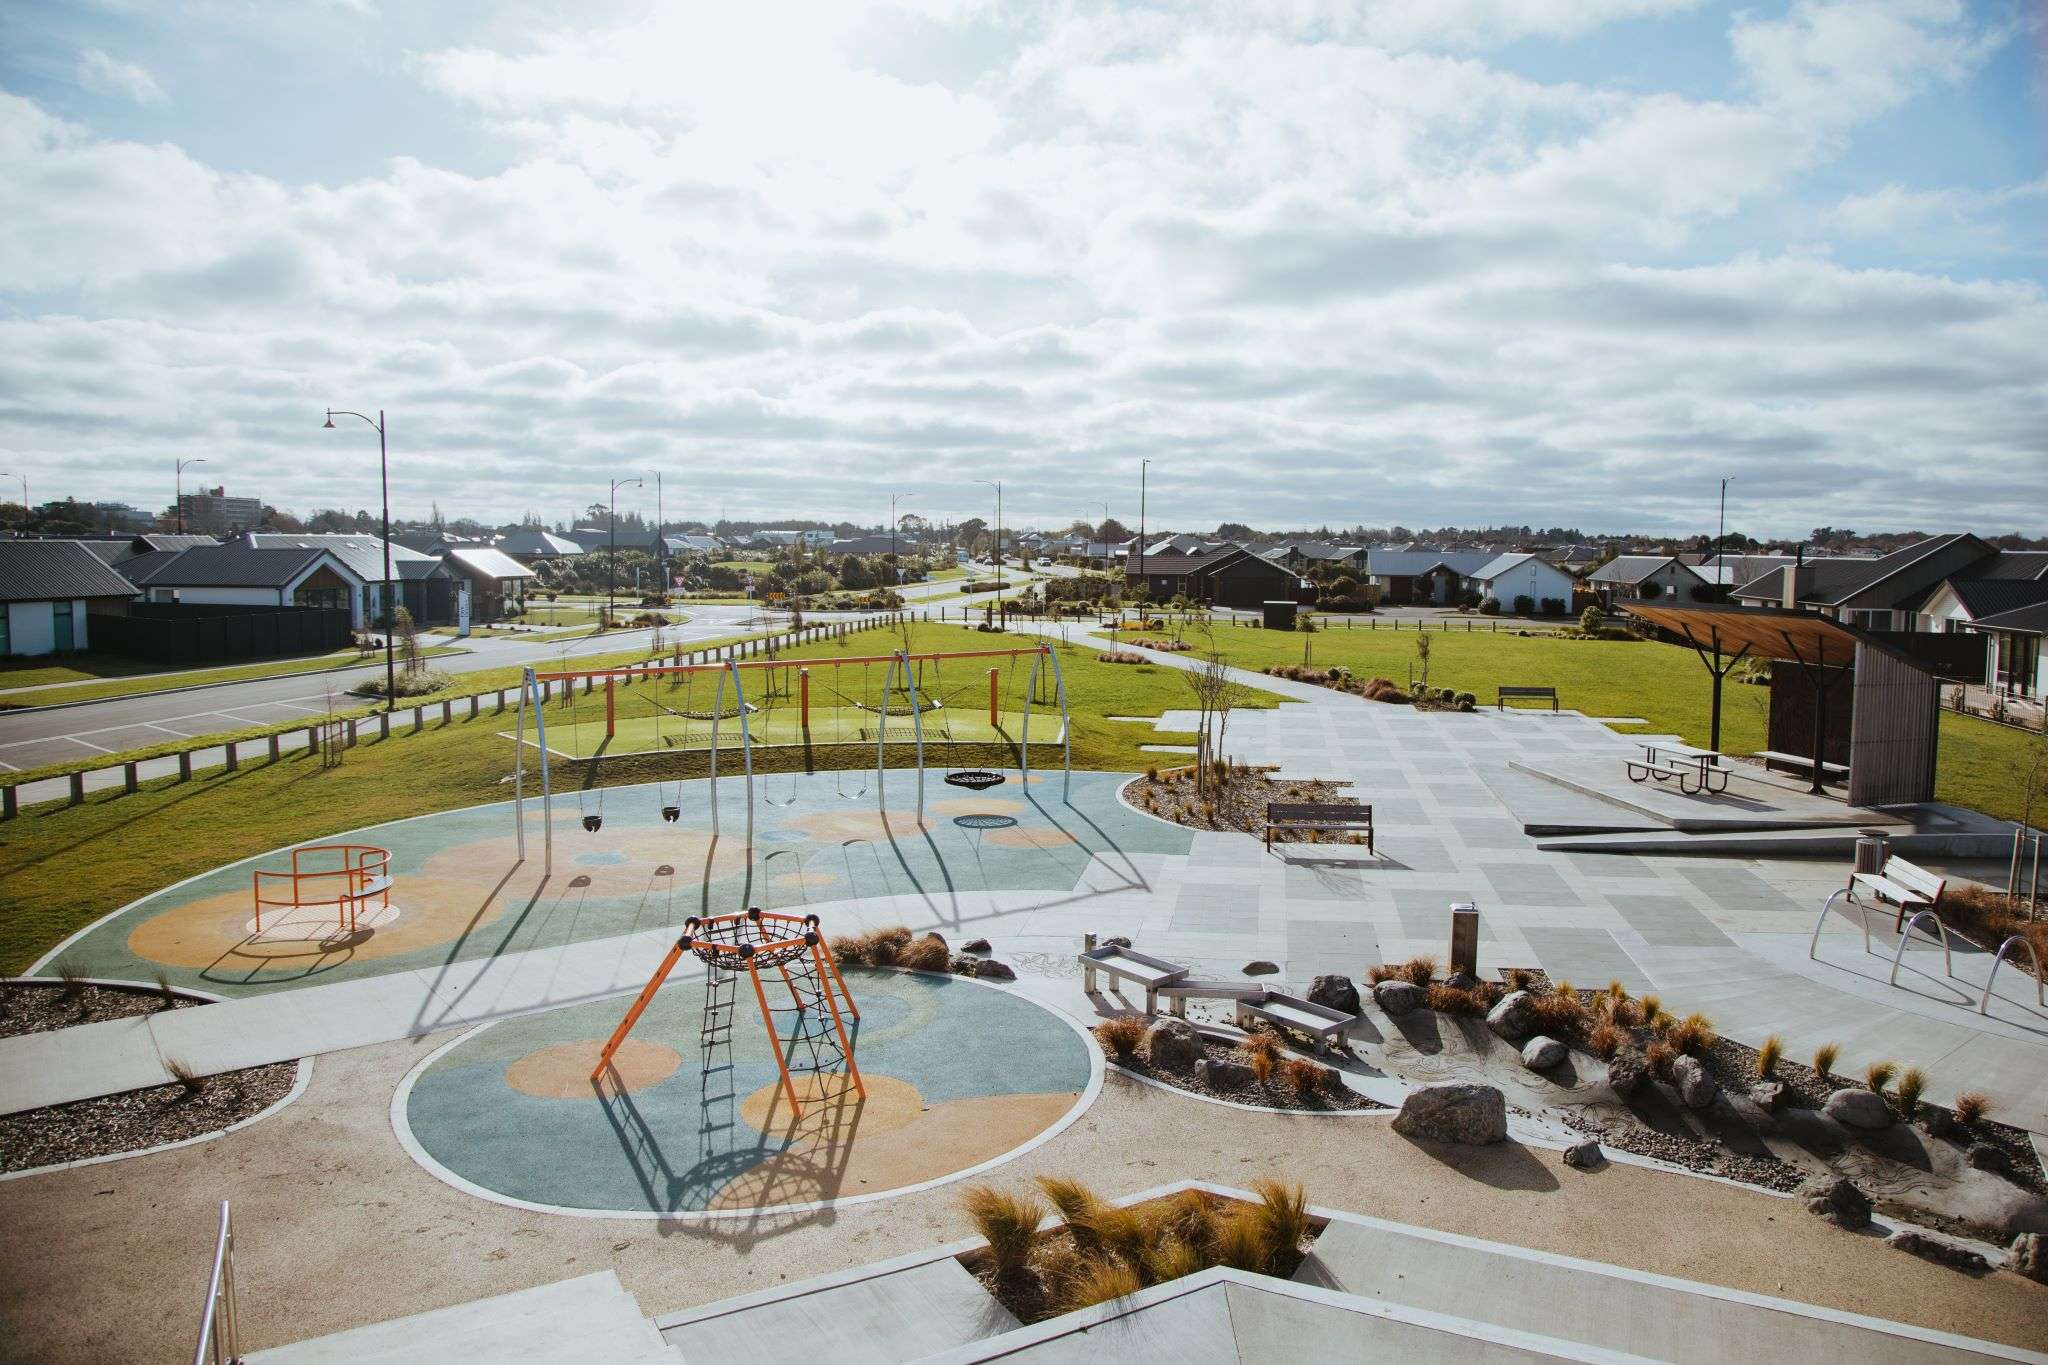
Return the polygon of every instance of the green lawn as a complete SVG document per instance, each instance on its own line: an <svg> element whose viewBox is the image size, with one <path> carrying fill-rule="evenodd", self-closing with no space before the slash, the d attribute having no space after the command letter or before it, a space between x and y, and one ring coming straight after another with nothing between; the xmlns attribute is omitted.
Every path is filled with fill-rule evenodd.
<svg viewBox="0 0 2048 1365"><path fill-rule="evenodd" d="M213 683L244 681L318 672L344 666L379 661L381 650L366 654L351 648L332 653L224 667L191 669L153 675L116 678L30 692L0 693L0 711L141 694ZM431 658L464 651L451 644L422 648L422 657Z"/></svg>
<svg viewBox="0 0 2048 1365"><path fill-rule="evenodd" d="M776 567L768 561L735 559L714 562L713 566L727 569L737 572L764 574Z"/></svg>
<svg viewBox="0 0 2048 1365"><path fill-rule="evenodd" d="M568 605L529 600L528 609L518 619L521 624L550 627L594 624L598 618L598 610L577 605Z"/></svg>
<svg viewBox="0 0 2048 1365"><path fill-rule="evenodd" d="M461 711L445 726L436 719L417 737L397 730L388 742L366 738L333 770L298 755L193 780L147 782L137 794L98 793L76 808L55 802L25 809L18 820L0 825L0 972L18 972L63 937L131 899L212 867L292 842L396 818L503 799L515 749L504 737L513 717L487 709L473 721ZM1073 721L1074 766L1135 772L1159 760L1137 747L1146 742L1191 742L1191 736L1161 735L1144 725L1105 719L1112 715L1147 716L1192 704L1185 673L1164 666L1102 664L1091 649L1059 647ZM592 766L597 784L614 785L705 774L705 752L668 748L662 752L603 757ZM1030 661L1024 658L1012 673L1008 661L957 661L929 689L951 701L977 689L985 704L986 667L999 667L1004 697L1021 697ZM985 634L965 628L919 624L912 628L912 648L919 651L1031 647L1036 637ZM876 628L803 648L805 658L886 653L902 645L898 631ZM548 709L551 742L580 717L586 733L603 729L602 689ZM872 743L815 748L807 755L816 768L859 767L873 763ZM954 745L945 763L1015 764L1014 746L1004 743ZM764 747L754 754L757 772L797 771L807 758L801 746ZM516 668L466 677L465 691L516 679ZM910 766L911 745L892 738L889 765ZM814 669L814 701L823 701L826 688ZM1255 705L1274 706L1279 699L1261 695ZM1034 760L1042 759L1034 720Z"/></svg>

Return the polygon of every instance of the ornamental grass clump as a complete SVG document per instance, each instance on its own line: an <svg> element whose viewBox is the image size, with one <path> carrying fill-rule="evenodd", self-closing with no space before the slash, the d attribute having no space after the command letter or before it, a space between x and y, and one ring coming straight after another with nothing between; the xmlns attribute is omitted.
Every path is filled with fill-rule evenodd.
<svg viewBox="0 0 2048 1365"><path fill-rule="evenodd" d="M1307 1099L1325 1090L1329 1086L1325 1069L1313 1061L1303 1058L1288 1058L1280 1064L1280 1078L1283 1085L1298 1098Z"/></svg>
<svg viewBox="0 0 2048 1365"><path fill-rule="evenodd" d="M1132 1061L1145 1035L1147 1025L1141 1017L1126 1015L1104 1020L1094 1028L1095 1035L1106 1051L1118 1061L1124 1063Z"/></svg>
<svg viewBox="0 0 2048 1365"><path fill-rule="evenodd" d="M1755 1069L1760 1079L1768 1080L1772 1078L1782 1057L1783 1051L1783 1042L1780 1036L1774 1034L1767 1037L1757 1051L1755 1059Z"/></svg>
<svg viewBox="0 0 2048 1365"><path fill-rule="evenodd" d="M1434 958L1426 955L1410 958L1400 969L1402 978L1410 983L1419 987L1427 987L1436 973L1438 964Z"/></svg>
<svg viewBox="0 0 2048 1365"><path fill-rule="evenodd" d="M1831 1079L1833 1067L1839 1056L1839 1044L1829 1042L1817 1046L1813 1055L1812 1068L1822 1080Z"/></svg>
<svg viewBox="0 0 2048 1365"><path fill-rule="evenodd" d="M1899 1074L1895 1094L1896 1101L1901 1112L1909 1119L1915 1114L1927 1080L1922 1069L1916 1066L1908 1066Z"/></svg>
<svg viewBox="0 0 2048 1365"><path fill-rule="evenodd" d="M1484 1016L1490 1008L1485 996L1474 990L1434 982L1427 989L1425 1000L1427 1007L1441 1013L1465 1016Z"/></svg>
<svg viewBox="0 0 2048 1365"><path fill-rule="evenodd" d="M1958 1122L1971 1127L1984 1119L1992 1107L1991 1099L1982 1092L1970 1091L1958 1095L1954 1103L1953 1111Z"/></svg>
<svg viewBox="0 0 2048 1365"><path fill-rule="evenodd" d="M962 1203L976 1230L988 1244L994 1270L999 1279L1013 1278L1023 1269L1029 1257L1037 1230L1046 1213L1045 1206L1031 1194L1001 1191L986 1185L973 1185L963 1192Z"/></svg>
<svg viewBox="0 0 2048 1365"><path fill-rule="evenodd" d="M951 954L945 941L935 934L928 933L905 947L898 956L897 965L910 969L933 972L944 972L948 970L951 960Z"/></svg>
<svg viewBox="0 0 2048 1365"><path fill-rule="evenodd" d="M1270 1032L1258 1031L1249 1034L1238 1044L1237 1050L1251 1069L1257 1081L1263 1086L1271 1079L1284 1054L1277 1039Z"/></svg>
<svg viewBox="0 0 2048 1365"><path fill-rule="evenodd" d="M1614 1024L1604 1019L1593 1026L1588 1035L1588 1044L1592 1051L1603 1059L1611 1059L1619 1050L1625 1037Z"/></svg>
<svg viewBox="0 0 2048 1365"><path fill-rule="evenodd" d="M1867 1088L1875 1094L1884 1094L1898 1072L1897 1064L1889 1060L1873 1062L1867 1066L1864 1073L1864 1080Z"/></svg>
<svg viewBox="0 0 2048 1365"><path fill-rule="evenodd" d="M1680 1053L1690 1056L1697 1056L1707 1050L1716 1040L1709 1021L1703 1014L1693 1012L1668 1028L1664 1034L1665 1039Z"/></svg>

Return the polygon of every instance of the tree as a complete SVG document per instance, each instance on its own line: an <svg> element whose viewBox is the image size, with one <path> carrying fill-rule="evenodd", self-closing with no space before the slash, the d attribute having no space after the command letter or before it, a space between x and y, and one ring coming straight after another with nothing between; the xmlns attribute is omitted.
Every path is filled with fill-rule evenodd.
<svg viewBox="0 0 2048 1365"><path fill-rule="evenodd" d="M1241 523L1227 521L1220 524L1215 532L1216 538L1224 540L1243 541L1257 539L1256 534L1249 526Z"/></svg>
<svg viewBox="0 0 2048 1365"><path fill-rule="evenodd" d="M393 612L392 629L396 644L396 653L404 673L409 679L425 671L425 661L422 657L416 624L409 610L402 605L398 605Z"/></svg>
<svg viewBox="0 0 2048 1365"><path fill-rule="evenodd" d="M1225 761L1222 751L1230 711L1245 699L1245 690L1232 679L1229 666L1214 646L1213 635L1210 631L1210 651L1201 666L1182 674L1196 699L1198 709L1196 783L1198 792L1211 789L1217 770Z"/></svg>
<svg viewBox="0 0 2048 1365"><path fill-rule="evenodd" d="M1118 519L1112 517L1101 523L1096 532L1101 541L1113 544L1130 540L1134 533Z"/></svg>
<svg viewBox="0 0 2048 1365"><path fill-rule="evenodd" d="M1416 636L1415 646L1420 666L1420 684L1427 688L1429 680L1429 664L1431 649L1431 639L1426 629L1419 629Z"/></svg>

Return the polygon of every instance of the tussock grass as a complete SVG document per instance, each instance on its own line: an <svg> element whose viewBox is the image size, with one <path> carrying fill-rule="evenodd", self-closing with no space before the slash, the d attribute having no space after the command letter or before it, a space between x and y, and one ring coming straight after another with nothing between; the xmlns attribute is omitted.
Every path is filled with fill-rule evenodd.
<svg viewBox="0 0 2048 1365"><path fill-rule="evenodd" d="M1037 1230L1046 1213L1045 1205L1030 1194L1004 1191L985 1185L973 1185L963 1192L962 1203L977 1231L988 1243L997 1274L1001 1277L1013 1276L1023 1268L1029 1256Z"/></svg>
<svg viewBox="0 0 2048 1365"><path fill-rule="evenodd" d="M1909 1119L1915 1114L1926 1083L1926 1077L1922 1069L1916 1066L1909 1066L1900 1071L1894 1096L1901 1111Z"/></svg>
<svg viewBox="0 0 2048 1365"><path fill-rule="evenodd" d="M1437 960L1427 955L1417 955L1401 965L1400 974L1403 979L1419 987L1427 987L1435 976L1438 968Z"/></svg>
<svg viewBox="0 0 2048 1365"><path fill-rule="evenodd" d="M1270 1032L1257 1031L1250 1034L1237 1046L1237 1050L1244 1058L1259 1083L1263 1085L1270 1080L1284 1053L1278 1041Z"/></svg>
<svg viewBox="0 0 2048 1365"><path fill-rule="evenodd" d="M1981 1091L1969 1091L1958 1095L1954 1103L1953 1111L1958 1121L1966 1125L1974 1125L1987 1117L1993 1106L1989 1097Z"/></svg>
<svg viewBox="0 0 2048 1365"><path fill-rule="evenodd" d="M1865 1069L1863 1078L1867 1088L1874 1093L1884 1094L1898 1072L1897 1063L1888 1060L1870 1063Z"/></svg>
<svg viewBox="0 0 2048 1365"><path fill-rule="evenodd" d="M1145 1036L1147 1025L1142 1017L1125 1015L1104 1020L1093 1028L1095 1035L1107 1051L1119 1062L1131 1062Z"/></svg>
<svg viewBox="0 0 2048 1365"><path fill-rule="evenodd" d="M205 1078L194 1068L182 1059L167 1057L164 1061L165 1068L183 1088L187 1096L197 1095L204 1086Z"/></svg>
<svg viewBox="0 0 2048 1365"><path fill-rule="evenodd" d="M1812 1068L1821 1079L1826 1080L1832 1078L1832 1070L1839 1056L1840 1046L1832 1041L1817 1046L1813 1055Z"/></svg>
<svg viewBox="0 0 2048 1365"><path fill-rule="evenodd" d="M898 957L898 965L915 970L945 972L950 966L951 956L948 946L939 935L928 933L903 948Z"/></svg>
<svg viewBox="0 0 2048 1365"><path fill-rule="evenodd" d="M1288 1058L1280 1065L1281 1082L1296 1095L1305 1098L1312 1096L1325 1089L1328 1083L1324 1068L1312 1061L1304 1058Z"/></svg>
<svg viewBox="0 0 2048 1365"><path fill-rule="evenodd" d="M1762 1079L1768 1080L1772 1077L1783 1055L1783 1041L1779 1035L1774 1034L1767 1037L1756 1053L1755 1065L1758 1076Z"/></svg>

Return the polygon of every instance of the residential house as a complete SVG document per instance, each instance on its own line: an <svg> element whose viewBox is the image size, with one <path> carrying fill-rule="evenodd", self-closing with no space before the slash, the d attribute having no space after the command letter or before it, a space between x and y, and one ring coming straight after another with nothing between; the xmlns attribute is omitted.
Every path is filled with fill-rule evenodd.
<svg viewBox="0 0 2048 1365"><path fill-rule="evenodd" d="M1142 584L1151 600L1158 603L1180 595L1191 601L1232 608L1255 610L1268 600L1302 601L1310 590L1306 581L1279 563L1236 546L1227 546L1197 554L1166 553L1146 556L1142 566L1134 561L1126 565L1126 583L1133 592Z"/></svg>
<svg viewBox="0 0 2048 1365"><path fill-rule="evenodd" d="M355 533L310 534L305 533L250 532L224 543L221 548L228 551L282 549L325 550L339 560L362 585L350 606L353 624L359 629L383 621L385 614L385 542L375 535ZM390 572L395 585L390 595L394 603L402 603L418 625L451 625L457 620L459 594L468 589L441 560L392 542L389 548Z"/></svg>
<svg viewBox="0 0 2048 1365"><path fill-rule="evenodd" d="M0 540L0 656L29 656L89 649L89 617L93 614L124 614L136 593L134 585L85 546L72 540Z"/></svg>
<svg viewBox="0 0 2048 1365"><path fill-rule="evenodd" d="M1673 555L1621 555L1594 570L1585 580L1601 597L1603 605L1611 608L1618 601L1641 600L1708 601L1714 594L1712 586L1691 567Z"/></svg>
<svg viewBox="0 0 2048 1365"><path fill-rule="evenodd" d="M2006 695L2038 700L2048 697L2048 650L2043 650L2043 636L2048 633L2048 601L2043 601L1986 616L1971 622L1969 629L1992 636L1992 648L1987 659L1986 685Z"/></svg>
<svg viewBox="0 0 2048 1365"><path fill-rule="evenodd" d="M456 546L448 549L444 558L450 567L469 580L473 622L487 622L501 619L510 611L524 610L527 588L537 577L535 571L494 547Z"/></svg>
<svg viewBox="0 0 2048 1365"><path fill-rule="evenodd" d="M718 537L701 534L668 533L664 536L670 557L690 555L718 558L724 555L727 546Z"/></svg>
<svg viewBox="0 0 2048 1365"><path fill-rule="evenodd" d="M1485 598L1491 598L1505 610L1554 611L1559 614L1569 611L1576 582L1569 573L1535 553L1502 554L1468 575L1468 582ZM1519 599L1528 598L1527 608L1518 606Z"/></svg>
<svg viewBox="0 0 2048 1365"><path fill-rule="evenodd" d="M1917 624L1922 629L1951 633L1971 627L1990 617L2048 601L2048 578L1957 577L1945 581L1933 590L1915 613Z"/></svg>
<svg viewBox="0 0 2048 1365"><path fill-rule="evenodd" d="M1396 550L1368 550L1363 583L1380 588L1382 605L1455 604L1474 589L1468 587L1468 577L1494 560L1494 554L1472 551Z"/></svg>
<svg viewBox="0 0 2048 1365"><path fill-rule="evenodd" d="M1294 541L1261 544L1246 547L1254 552L1284 565L1300 574L1325 566L1357 575L1365 572L1368 553L1366 547L1317 541Z"/></svg>
<svg viewBox="0 0 2048 1365"><path fill-rule="evenodd" d="M145 533L141 534L84 538L79 542L109 565L118 567L139 556L155 553L173 552L188 548L217 545L219 541L211 535Z"/></svg>
<svg viewBox="0 0 2048 1365"><path fill-rule="evenodd" d="M506 535L495 547L502 552L529 565L538 561L579 556L584 553L582 545L575 540L539 529L523 528Z"/></svg>
<svg viewBox="0 0 2048 1365"><path fill-rule="evenodd" d="M1969 533L1953 533L1927 539L1875 559L1809 559L1771 570L1734 590L1735 600L1746 605L1811 610L1855 626L1878 631L1942 630L1955 609L1936 591L1953 580L2039 581L2048 578L2048 552L2003 552ZM1929 606L1946 615L1925 613Z"/></svg>
<svg viewBox="0 0 2048 1365"><path fill-rule="evenodd" d="M252 548L241 543L167 552L130 561L125 570L148 602L196 605L290 606L349 609L355 624L362 624L358 612L369 584L339 556L327 549L312 547Z"/></svg>

